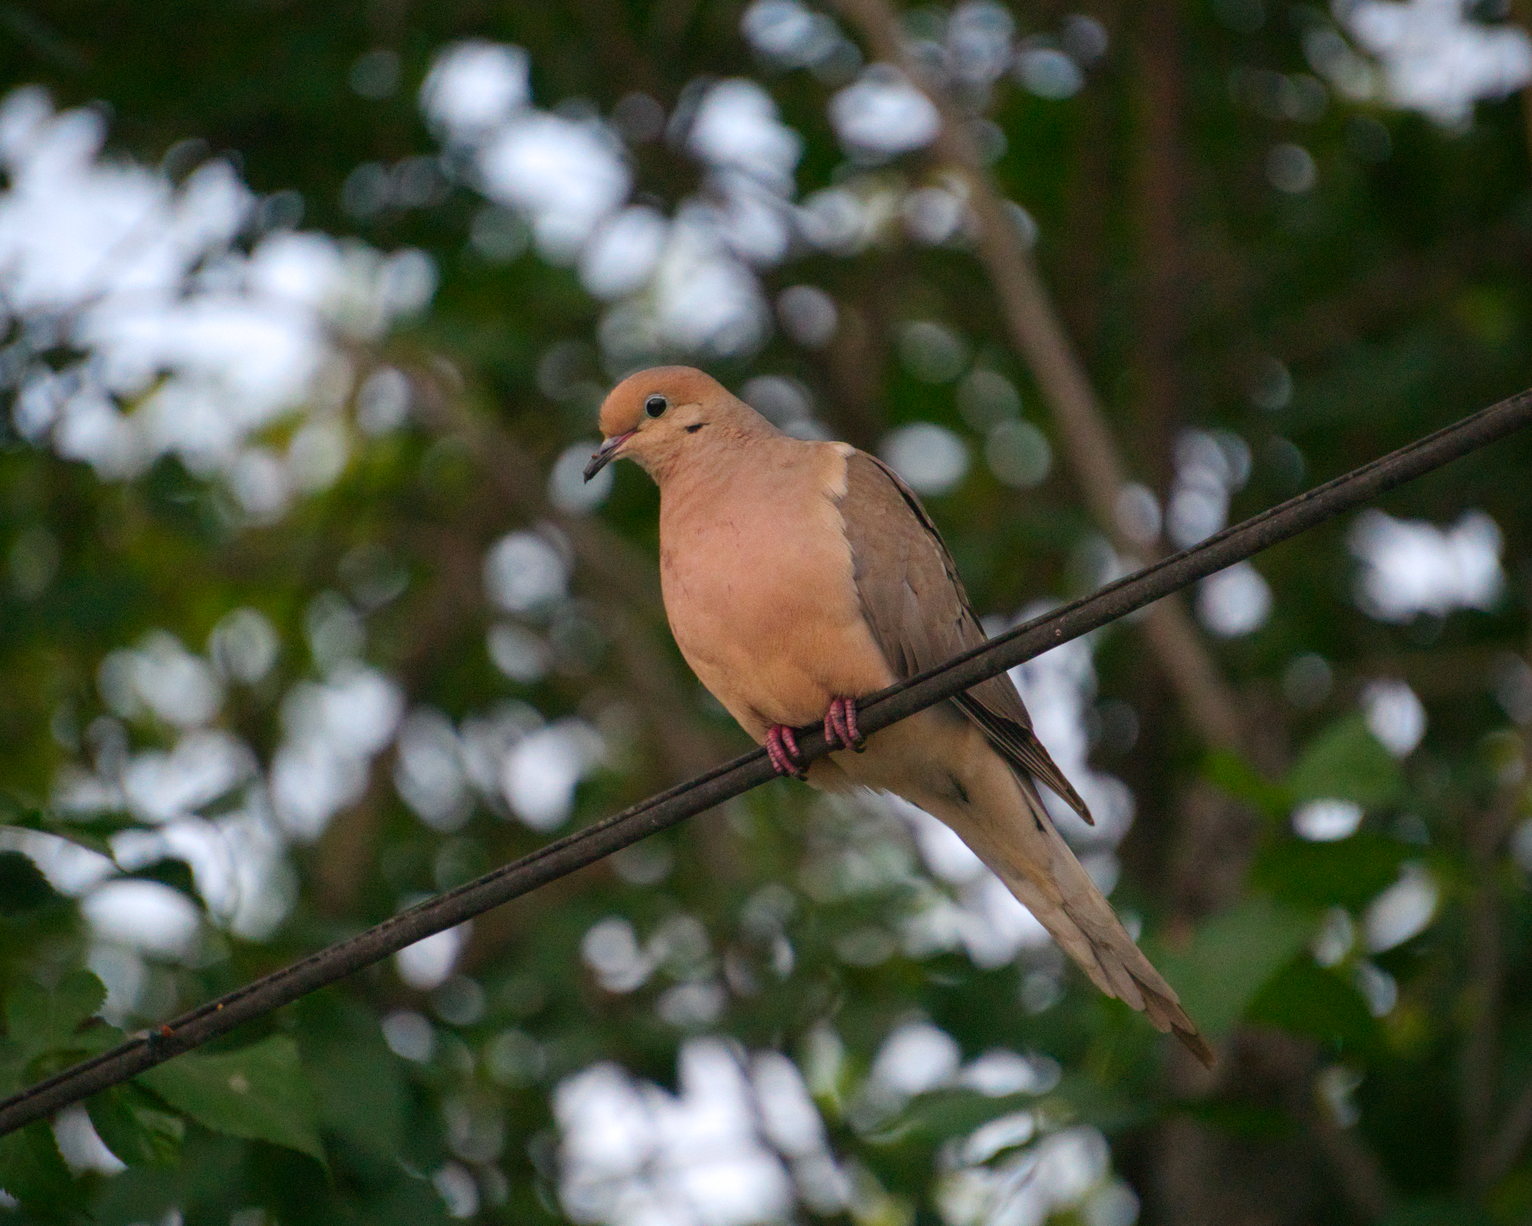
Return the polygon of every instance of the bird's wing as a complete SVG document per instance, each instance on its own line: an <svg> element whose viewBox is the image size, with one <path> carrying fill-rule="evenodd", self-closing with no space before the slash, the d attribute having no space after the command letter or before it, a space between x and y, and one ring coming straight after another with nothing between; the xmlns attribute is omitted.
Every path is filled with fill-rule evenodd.
<svg viewBox="0 0 1532 1226"><path fill-rule="evenodd" d="M848 449L845 492L839 505L853 559L854 579L863 614L891 669L901 678L913 676L985 641L948 550L915 493L886 465L866 453ZM1065 800L1087 823L1094 824L1086 804L1038 740L1022 700L1008 676L1002 673L978 684L952 700L1021 776L1036 778Z"/></svg>

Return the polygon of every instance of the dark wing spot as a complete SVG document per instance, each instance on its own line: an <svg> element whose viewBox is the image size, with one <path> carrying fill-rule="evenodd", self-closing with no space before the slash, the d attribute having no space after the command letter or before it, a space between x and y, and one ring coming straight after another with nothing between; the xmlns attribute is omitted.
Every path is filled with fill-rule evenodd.
<svg viewBox="0 0 1532 1226"><path fill-rule="evenodd" d="M970 803L970 795L961 780L956 775L949 772L948 779L952 792L961 804L966 805Z"/></svg>

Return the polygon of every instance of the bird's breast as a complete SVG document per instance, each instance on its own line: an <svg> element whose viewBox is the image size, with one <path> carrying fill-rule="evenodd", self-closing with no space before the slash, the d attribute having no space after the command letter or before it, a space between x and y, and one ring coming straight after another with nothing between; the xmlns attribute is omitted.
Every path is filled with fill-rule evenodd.
<svg viewBox="0 0 1532 1226"><path fill-rule="evenodd" d="M705 489L666 490L661 512L661 578L667 614L679 648L704 684L758 740L768 723L804 724L818 721L833 696L866 694L889 683L893 678L862 617L854 581L851 554L834 499L836 470L844 458L829 450L815 464L743 473Z"/></svg>

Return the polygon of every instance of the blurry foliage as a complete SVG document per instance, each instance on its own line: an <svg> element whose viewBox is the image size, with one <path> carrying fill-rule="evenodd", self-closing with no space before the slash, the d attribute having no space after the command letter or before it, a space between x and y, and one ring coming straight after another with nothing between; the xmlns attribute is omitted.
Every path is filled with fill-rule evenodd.
<svg viewBox="0 0 1532 1226"><path fill-rule="evenodd" d="M1126 783L1138 818L1123 840L1089 843L1179 990L1227 1058L1211 1083L1035 941L997 960L953 933L995 919L972 878L930 871L925 843L886 811L776 784L475 922L443 958L389 963L0 1142L0 1221L367 1222L643 1220L960 1222L1513 1223L1532 1217L1532 845L1526 800L1531 442L1518 438L1389 496L1388 512L1446 527L1477 507L1499 528L1505 582L1486 607L1379 620L1355 599L1360 564L1344 523L1256 560L1273 601L1255 629L1208 642L1255 729L1242 752L1201 745L1132 624L1096 636L1077 708L1095 768ZM568 260L546 259L512 210L492 209L420 114L420 85L449 45L477 38L526 48L536 105L619 119L634 198L668 212L706 181L683 124L709 81L754 79L803 141L793 200L838 187L884 210L869 237L842 250L803 241L755 270L780 319L758 345L650 353L702 361L733 387L769 373L825 433L876 448L895 426L935 422L969 458L962 478L928 497L982 613L1004 617L1100 583L1117 564L1080 505L1047 410L1000 328L992 289L961 236L926 242L900 223L912 191L943 186L922 155L848 157L828 115L860 61L826 14L763 0L749 14L830 24L831 50L810 70L753 51L738 6L584 0L568 5L9 5L0 10L0 86L44 84L57 107L100 106L110 151L182 182L209 158L229 159L259 198L257 234L305 229L427 255L438 280L428 306L377 336L345 339L344 463L270 515L251 514L223 479L169 453L121 479L64 456L0 415L0 1092L9 1093L118 1040L689 774L744 742L679 664L657 607L653 489L627 470L598 511L560 505L559 456L592 442L598 397L632 356L602 349L607 311ZM1019 9L1016 47L1062 57L972 88L1000 189L1036 223L1038 258L1133 465L1175 527L1213 471L1214 524L1252 512L1520 388L1532 367L1532 217L1526 116L1517 98L1481 103L1455 126L1344 93L1320 63L1380 71L1323 8L1274 0L1143 6L1102 1ZM735 1160L691 1137L714 1182L688 1185L662 1121L707 1035L727 1035L755 1118ZM0 383L79 361L74 341L10 311L0 264ZM504 777L519 754L573 756L572 813L521 804ZM349 753L292 774L340 687L371 679ZM1396 745L1368 718L1368 684L1392 678L1419 696L1425 738ZM491 549L521 530L507 583L552 565L556 578L517 606L491 600ZM309 824L271 797L278 778L341 791ZM1351 827L1304 838L1291 819L1310 802L1352 804ZM791 322L785 290L809 285L833 305L829 333ZM98 901L126 888L169 927L147 936ZM196 749L213 782L155 810ZM718 1180L761 1189L752 1208L706 1208ZM303 405L257 438L275 453L298 443ZM403 377L402 414L385 429L361 424ZM607 1108L582 1115L573 1087L604 1076ZM940 40L947 9L909 11L911 29ZM173 703L143 697L170 675ZM202 717L174 707L206 690Z"/></svg>

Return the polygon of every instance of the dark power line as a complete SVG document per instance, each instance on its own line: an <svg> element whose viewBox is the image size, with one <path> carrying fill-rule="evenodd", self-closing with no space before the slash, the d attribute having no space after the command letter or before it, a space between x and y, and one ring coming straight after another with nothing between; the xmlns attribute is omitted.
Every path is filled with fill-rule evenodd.
<svg viewBox="0 0 1532 1226"><path fill-rule="evenodd" d="M529 855L410 908L373 927L177 1017L147 1033L71 1067L0 1102L0 1136L214 1038L380 960L417 941L461 923L776 777L763 751L756 750L554 842ZM1080 636L1333 517L1370 502L1383 493L1532 424L1532 392L1521 393L1223 531L1205 541L1008 632L937 667L883 691L859 704L858 719L863 732L870 734L1076 637ZM806 759L824 755L826 747L822 730L801 733L797 741Z"/></svg>

